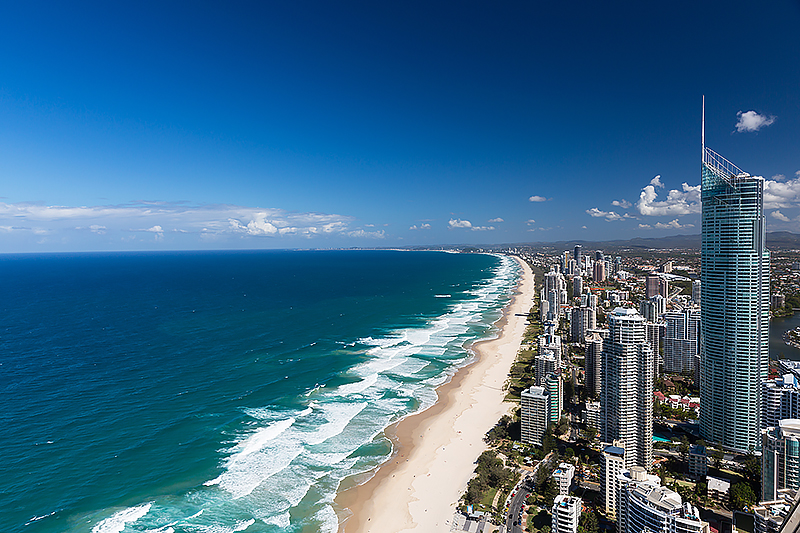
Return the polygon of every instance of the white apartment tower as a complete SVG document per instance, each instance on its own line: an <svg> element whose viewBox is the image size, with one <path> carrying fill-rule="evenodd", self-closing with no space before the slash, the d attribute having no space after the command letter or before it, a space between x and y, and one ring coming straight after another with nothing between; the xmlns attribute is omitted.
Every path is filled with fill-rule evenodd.
<svg viewBox="0 0 800 533"><path fill-rule="evenodd" d="M522 442L542 446L542 437L546 431L549 420L549 399L544 387L538 387L534 386L522 391L521 396L521 436Z"/></svg>
<svg viewBox="0 0 800 533"><path fill-rule="evenodd" d="M552 517L551 524L551 529L552 533L576 533L582 511L582 500L576 497L565 495L558 495L554 500L553 506L551 510Z"/></svg>
<svg viewBox="0 0 800 533"><path fill-rule="evenodd" d="M645 319L633 309L617 308L608 315L609 337L604 341L601 398L603 426L602 435L605 442L620 441L625 451L625 467L639 466L649 469L652 459L654 353L646 338Z"/></svg>

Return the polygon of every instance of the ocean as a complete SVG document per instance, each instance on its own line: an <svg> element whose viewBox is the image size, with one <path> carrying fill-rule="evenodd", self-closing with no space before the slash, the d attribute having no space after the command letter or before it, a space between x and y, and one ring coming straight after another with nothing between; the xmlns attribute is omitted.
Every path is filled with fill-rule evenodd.
<svg viewBox="0 0 800 533"><path fill-rule="evenodd" d="M521 270L513 259L497 255L394 251L238 251L214 252L15 255L0 256L0 391L0 458L4 480L0 487L0 523L6 532L176 533L281 532L336 532L338 520L332 501L342 480L370 471L389 457L392 445L383 433L387 425L433 404L436 388L470 359L469 343L495 335L494 323L512 294Z"/></svg>

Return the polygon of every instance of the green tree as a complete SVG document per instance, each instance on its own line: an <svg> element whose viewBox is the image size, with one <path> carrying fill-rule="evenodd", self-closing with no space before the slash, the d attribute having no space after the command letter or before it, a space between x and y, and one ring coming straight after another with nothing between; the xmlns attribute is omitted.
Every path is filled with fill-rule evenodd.
<svg viewBox="0 0 800 533"><path fill-rule="evenodd" d="M596 514L594 510L589 510L581 515L581 516L577 530L578 533L598 533L599 529L599 522Z"/></svg>
<svg viewBox="0 0 800 533"><path fill-rule="evenodd" d="M710 455L713 461L714 468L719 470L721 467L724 454L721 450L715 450L711 451Z"/></svg>
<svg viewBox="0 0 800 533"><path fill-rule="evenodd" d="M544 501L545 507L548 508L552 507L555 497L558 495L559 491L558 487L555 481L552 477L548 477L544 485L543 489L542 494Z"/></svg>
<svg viewBox="0 0 800 533"><path fill-rule="evenodd" d="M744 510L745 506L752 506L756 501L756 497L754 492L749 483L744 482L740 482L731 486L730 491L730 502L733 508L739 510Z"/></svg>

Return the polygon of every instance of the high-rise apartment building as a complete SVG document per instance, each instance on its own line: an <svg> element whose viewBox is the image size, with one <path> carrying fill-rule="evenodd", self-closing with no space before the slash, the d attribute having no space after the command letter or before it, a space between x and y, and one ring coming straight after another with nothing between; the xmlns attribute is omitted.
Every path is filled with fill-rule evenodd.
<svg viewBox="0 0 800 533"><path fill-rule="evenodd" d="M776 500L780 489L800 490L800 420L794 419L780 420L778 427L771 427L762 431L762 489L761 500L766 501Z"/></svg>
<svg viewBox="0 0 800 533"><path fill-rule="evenodd" d="M659 276L655 274L651 274L646 277L645 284L645 296L648 300L655 296L660 294L661 280Z"/></svg>
<svg viewBox="0 0 800 533"><path fill-rule="evenodd" d="M700 519L699 510L688 502L683 502L680 495L670 489L661 486L659 477L647 475L645 469L638 467L634 467L619 474L619 495L617 513L617 533L710 533L710 525Z"/></svg>
<svg viewBox="0 0 800 533"><path fill-rule="evenodd" d="M583 344L587 335L589 330L596 328L596 316L595 309L590 307L574 307L571 312L571 321L570 325L571 333L571 341Z"/></svg>
<svg viewBox="0 0 800 533"><path fill-rule="evenodd" d="M608 330L594 330L589 332L586 338L585 365L585 383L588 394L592 397L598 397L602 389L601 377L602 375L602 356L604 333L607 337Z"/></svg>
<svg viewBox="0 0 800 533"><path fill-rule="evenodd" d="M666 325L663 343L663 359L664 363L663 372L668 373L680 373L693 372L695 356L699 353L700 321L700 308L688 308L681 311L666 312L662 317Z"/></svg>
<svg viewBox="0 0 800 533"><path fill-rule="evenodd" d="M548 423L557 424L560 419L564 409L564 391L562 378L560 372L555 372L548 375L544 381L543 386L548 397Z"/></svg>
<svg viewBox="0 0 800 533"><path fill-rule="evenodd" d="M606 279L606 270L604 261L595 261L593 268L593 279L597 282L604 282Z"/></svg>
<svg viewBox="0 0 800 533"><path fill-rule="evenodd" d="M617 505L619 488L618 483L618 476L625 468L624 449L618 446L619 442L606 447L603 452L603 462L601 463L600 480L600 489L602 497L602 502L604 506L606 515L612 519L616 518Z"/></svg>
<svg viewBox="0 0 800 533"><path fill-rule="evenodd" d="M522 442L542 446L542 437L547 429L548 421L548 397L544 387L539 387L535 386L522 391L521 396L521 438Z"/></svg>
<svg viewBox="0 0 800 533"><path fill-rule="evenodd" d="M602 435L605 442L620 441L625 451L625 467L639 466L650 468L652 460L654 352L646 338L645 319L633 309L617 308L608 315L609 337L604 341L603 350L601 399L603 424Z"/></svg>
<svg viewBox="0 0 800 533"><path fill-rule="evenodd" d="M580 297L583 291L583 280L581 276L573 276L573 297Z"/></svg>
<svg viewBox="0 0 800 533"><path fill-rule="evenodd" d="M701 284L701 361L700 392L701 402L700 429L703 439L718 443L730 449L743 451L754 449L758 444L760 425L757 406L761 404L761 381L767 377L769 313L769 253L766 247L766 223L764 213L764 178L749 175L707 147L703 143L701 197L702 205Z"/></svg>
<svg viewBox="0 0 800 533"><path fill-rule="evenodd" d="M582 246L577 244L574 248L573 256L573 260L575 260L576 264L576 268L579 269L577 273L580 273L580 269L582 269L582 256L581 252Z"/></svg>
<svg viewBox="0 0 800 533"><path fill-rule="evenodd" d="M762 381L761 412L761 429L778 426L781 419L800 419L800 388L797 378L794 374L786 374L777 378Z"/></svg>

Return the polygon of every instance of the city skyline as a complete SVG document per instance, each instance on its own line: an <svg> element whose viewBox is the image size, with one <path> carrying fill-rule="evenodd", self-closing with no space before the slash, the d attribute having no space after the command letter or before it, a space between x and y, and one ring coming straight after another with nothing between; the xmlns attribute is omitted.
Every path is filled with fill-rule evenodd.
<svg viewBox="0 0 800 533"><path fill-rule="evenodd" d="M69 6L54 4L10 6L0 25L0 154L0 252L369 247L598 240L700 233L700 195L695 159L701 96L706 95L707 143L721 153L736 154L737 164L765 177L765 206L770 230L800 231L800 168L795 141L800 135L800 76L792 60L800 48L793 36L800 14L797 3L781 2L752 9L724 4L678 4L666 12L654 6L571 6L515 4L500 6L426 4L394 6L359 4L201 7L193 5ZM736 83L722 82L741 71Z"/></svg>

